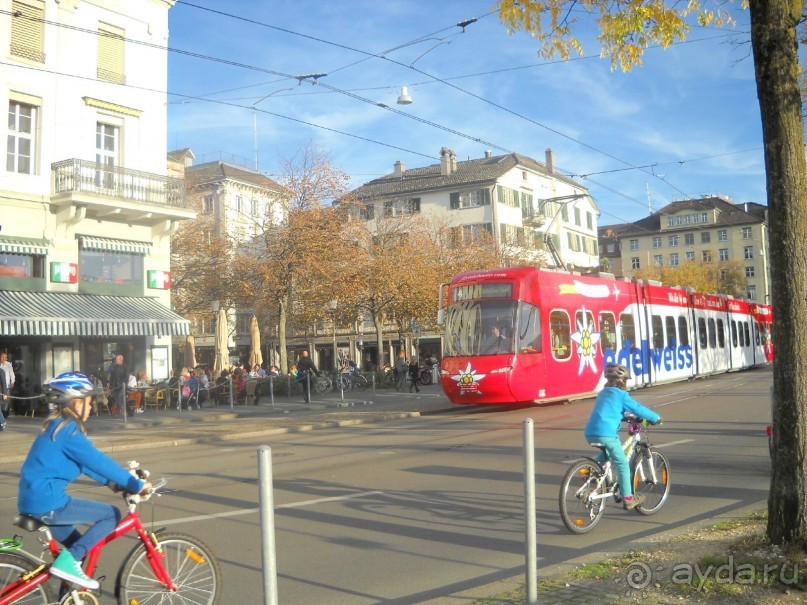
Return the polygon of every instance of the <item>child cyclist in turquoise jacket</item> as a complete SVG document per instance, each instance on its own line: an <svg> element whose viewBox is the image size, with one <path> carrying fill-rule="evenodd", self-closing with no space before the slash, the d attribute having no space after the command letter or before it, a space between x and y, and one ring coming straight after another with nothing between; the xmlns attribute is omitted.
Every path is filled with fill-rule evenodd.
<svg viewBox="0 0 807 605"><path fill-rule="evenodd" d="M39 435L35 438L21 470L18 494L18 511L49 526L55 539L65 546L52 565L51 572L54 576L90 589L98 589L99 583L85 575L79 562L93 546L111 533L121 518L121 512L113 505L71 497L67 492L67 487L83 473L114 490L122 489L132 493L146 494L151 485L133 475L105 454L96 449L87 437L84 423L92 410L92 399L101 393L84 374L67 372L44 384L44 393L48 402L58 407L45 422ZM75 525L91 525L83 535L76 530Z"/></svg>
<svg viewBox="0 0 807 605"><path fill-rule="evenodd" d="M625 455L618 433L623 417L627 412L656 425L660 420L660 416L655 412L643 406L630 397L627 391L627 382L630 378L630 372L626 366L618 364L609 364L604 371L606 385L596 398L593 410L584 432L586 440L591 444L598 443L603 445L617 472L619 484L626 509L633 509L645 500L642 494L633 495L630 474L629 463ZM606 455L601 451L596 460L603 464Z"/></svg>

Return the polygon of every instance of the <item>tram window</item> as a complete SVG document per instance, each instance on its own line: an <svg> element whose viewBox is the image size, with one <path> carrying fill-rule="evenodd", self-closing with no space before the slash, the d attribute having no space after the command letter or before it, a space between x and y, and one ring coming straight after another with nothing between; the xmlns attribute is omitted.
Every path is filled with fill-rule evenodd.
<svg viewBox="0 0 807 605"><path fill-rule="evenodd" d="M628 314L622 314L620 316L621 348L630 348L636 346L635 328L633 315Z"/></svg>
<svg viewBox="0 0 807 605"><path fill-rule="evenodd" d="M735 320L731 320L731 328L732 342L732 346L736 348L738 346L737 327L736 322Z"/></svg>
<svg viewBox="0 0 807 605"><path fill-rule="evenodd" d="M743 324L743 330L745 337L745 346L750 346L751 344L749 331L748 324Z"/></svg>
<svg viewBox="0 0 807 605"><path fill-rule="evenodd" d="M756 329L755 330L755 342L756 346L759 346L761 342L761 326L759 323L755 322Z"/></svg>
<svg viewBox="0 0 807 605"><path fill-rule="evenodd" d="M676 344L676 331L675 318L671 317L666 317L665 321L666 333L667 338L666 343L668 348L675 348Z"/></svg>
<svg viewBox="0 0 807 605"><path fill-rule="evenodd" d="M725 337L725 327L723 319L717 319L717 330L718 348L726 348Z"/></svg>
<svg viewBox="0 0 807 605"><path fill-rule="evenodd" d="M709 348L717 348L716 335L715 320L711 317L708 321L709 346Z"/></svg>
<svg viewBox="0 0 807 605"><path fill-rule="evenodd" d="M616 349L615 319L613 313L599 313L599 323L601 338L600 337L601 350L612 349Z"/></svg>
<svg viewBox="0 0 807 605"><path fill-rule="evenodd" d="M561 360L568 359L571 355L571 328L569 316L563 311L553 311L550 315L550 325L552 354L554 358Z"/></svg>
<svg viewBox="0 0 807 605"><path fill-rule="evenodd" d="M653 315L651 319L652 327L652 348L657 349L662 349L664 345L664 341L663 326L661 316Z"/></svg>
<svg viewBox="0 0 807 605"><path fill-rule="evenodd" d="M519 302L519 321L517 339L517 351L523 353L536 353L541 352L540 310L536 306L523 302Z"/></svg>
<svg viewBox="0 0 807 605"><path fill-rule="evenodd" d="M698 318L698 333L699 345L701 349L707 348L707 335L706 322L705 318Z"/></svg>
<svg viewBox="0 0 807 605"><path fill-rule="evenodd" d="M678 316L678 336L679 346L686 347L690 345L689 340L688 323L686 318L682 316Z"/></svg>

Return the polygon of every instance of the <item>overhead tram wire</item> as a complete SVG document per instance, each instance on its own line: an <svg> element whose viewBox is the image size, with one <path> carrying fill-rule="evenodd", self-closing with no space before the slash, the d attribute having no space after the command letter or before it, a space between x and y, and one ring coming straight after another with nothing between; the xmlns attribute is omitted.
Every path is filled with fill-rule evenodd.
<svg viewBox="0 0 807 605"><path fill-rule="evenodd" d="M690 197L688 193L658 175L640 168L629 162L544 124L456 85L413 66L387 57L310 35L236 15L197 5L185 0L178 0L181 4L238 20L242 20L257 25L278 31L365 55L368 58L378 58L409 69L496 108L555 134L630 167L641 171L648 175L661 181L685 197ZM325 85L329 90L350 96L354 96L347 91ZM382 105L378 105L393 112L409 117L413 115ZM356 95L354 98L373 103ZM497 149L507 151L502 147L491 145ZM478 140L471 137L465 135L465 139ZM423 122L429 124L429 120Z"/></svg>
<svg viewBox="0 0 807 605"><path fill-rule="evenodd" d="M243 109L254 109L259 112L286 120L338 134L377 145L401 151L433 160L438 160L435 156L365 137L289 116L261 109L213 99L203 99L190 95L128 84L118 84L126 88L159 94L176 96L192 100L199 100L215 104ZM27 65L22 65L0 61L0 65L22 69L27 69L38 72L96 82L97 78L45 69Z"/></svg>

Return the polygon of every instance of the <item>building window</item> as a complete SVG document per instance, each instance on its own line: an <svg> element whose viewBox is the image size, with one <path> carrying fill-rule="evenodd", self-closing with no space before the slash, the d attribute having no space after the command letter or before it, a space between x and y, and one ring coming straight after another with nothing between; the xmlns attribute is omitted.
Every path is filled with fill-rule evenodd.
<svg viewBox="0 0 807 605"><path fill-rule="evenodd" d="M679 262L679 254L677 253L671 253L669 257L669 262L670 266L678 266Z"/></svg>
<svg viewBox="0 0 807 605"><path fill-rule="evenodd" d="M729 259L729 250L725 248L721 248L718 252L719 252L719 261L723 262L724 261L728 261Z"/></svg>
<svg viewBox="0 0 807 605"><path fill-rule="evenodd" d="M478 242L485 232L489 236L492 232L492 223L482 223L478 224L464 225L458 228L461 241L457 244L468 244Z"/></svg>
<svg viewBox="0 0 807 605"><path fill-rule="evenodd" d="M668 236L668 243L669 247L677 247L679 243L679 236L677 235L670 235L672 236Z"/></svg>
<svg viewBox="0 0 807 605"><path fill-rule="evenodd" d="M31 278L42 278L44 275L44 256L39 255L21 254L12 254L0 253L0 277Z"/></svg>
<svg viewBox="0 0 807 605"><path fill-rule="evenodd" d="M640 258L638 257L631 257L631 269L632 269L636 270L641 268L640 265Z"/></svg>
<svg viewBox="0 0 807 605"><path fill-rule="evenodd" d="M393 217L408 214L420 213L420 198L412 198L410 199L402 199L387 201L384 202L384 211L386 217Z"/></svg>
<svg viewBox="0 0 807 605"><path fill-rule="evenodd" d="M658 236L657 237L653 237L652 242L652 247L655 248L661 248L662 244L662 238Z"/></svg>
<svg viewBox="0 0 807 605"><path fill-rule="evenodd" d="M688 251L684 254L686 255L686 259L687 261L691 261L695 259L695 252L693 251Z"/></svg>
<svg viewBox="0 0 807 605"><path fill-rule="evenodd" d="M450 192L450 209L459 209L483 206L484 205L490 205L490 190L486 189L479 189L479 190L460 192Z"/></svg>
<svg viewBox="0 0 807 605"><path fill-rule="evenodd" d="M742 239L753 239L752 231L752 227L743 227L742 230Z"/></svg>
<svg viewBox="0 0 807 605"><path fill-rule="evenodd" d="M568 207L567 205L563 205L561 208L561 216L563 221L565 222L569 222L569 218Z"/></svg>
<svg viewBox="0 0 807 605"><path fill-rule="evenodd" d="M756 286L754 285L748 285L746 289L746 295L749 300L756 300L757 298L756 290Z"/></svg>
<svg viewBox="0 0 807 605"><path fill-rule="evenodd" d="M710 243L710 232L706 231L702 232L701 233L701 244L706 244Z"/></svg>
<svg viewBox="0 0 807 605"><path fill-rule="evenodd" d="M375 205L371 204L361 205L359 213L360 217L364 220L373 220L375 217Z"/></svg>
<svg viewBox="0 0 807 605"><path fill-rule="evenodd" d="M694 221L692 221L692 216L690 215L686 215L684 218L684 222L685 224L689 224Z"/></svg>
<svg viewBox="0 0 807 605"><path fill-rule="evenodd" d="M593 230L593 217L592 213L587 211L586 214L586 223L587 227L589 230Z"/></svg>
<svg viewBox="0 0 807 605"><path fill-rule="evenodd" d="M519 198L520 200L519 192L513 189L499 185L497 186L498 202L511 207L519 207Z"/></svg>
<svg viewBox="0 0 807 605"><path fill-rule="evenodd" d="M667 220L667 223L668 227L673 227L675 224L675 217L669 216Z"/></svg>
<svg viewBox="0 0 807 605"><path fill-rule="evenodd" d="M138 286L143 284L143 255L122 253L117 252L79 249L79 278L81 282L101 283Z"/></svg>
<svg viewBox="0 0 807 605"><path fill-rule="evenodd" d="M214 195L208 195L203 198L203 206L202 210L203 214L209 214L213 212L214 208Z"/></svg>
<svg viewBox="0 0 807 605"><path fill-rule="evenodd" d="M96 186L108 189L115 189L115 173L114 168L118 165L119 143L119 127L109 124L98 122L96 126L96 163L98 167L96 171Z"/></svg>
<svg viewBox="0 0 807 605"><path fill-rule="evenodd" d="M108 24L99 23L98 32L97 79L118 84L125 84L124 57L124 30Z"/></svg>
<svg viewBox="0 0 807 605"><path fill-rule="evenodd" d="M654 255L653 259L654 263L655 266L659 267L663 266L663 256L661 255Z"/></svg>
<svg viewBox="0 0 807 605"><path fill-rule="evenodd" d="M706 213L702 213L701 216L701 222L706 223L708 222L708 214Z"/></svg>
<svg viewBox="0 0 807 605"><path fill-rule="evenodd" d="M755 267L753 266L746 266L745 269L745 277L748 278L754 278L755 276Z"/></svg>
<svg viewBox="0 0 807 605"><path fill-rule="evenodd" d="M702 258L702 262L706 263L711 262L712 262L712 252L709 250L704 250L701 252Z"/></svg>
<svg viewBox="0 0 807 605"><path fill-rule="evenodd" d="M615 245L611 243L610 243L606 245L606 252L609 253L614 253L615 251Z"/></svg>
<svg viewBox="0 0 807 605"><path fill-rule="evenodd" d="M243 211L243 198L240 194L234 198L234 209L237 213L241 214Z"/></svg>
<svg viewBox="0 0 807 605"><path fill-rule="evenodd" d="M747 246L745 247L744 248L744 258L747 260L753 259L754 255L753 246Z"/></svg>
<svg viewBox="0 0 807 605"><path fill-rule="evenodd" d="M631 239L629 242L631 252L639 249L639 240L637 239Z"/></svg>
<svg viewBox="0 0 807 605"><path fill-rule="evenodd" d="M719 230L717 231L718 241L719 241L723 242L728 241L727 232L727 230Z"/></svg>
<svg viewBox="0 0 807 605"><path fill-rule="evenodd" d="M692 233L688 233L684 235L685 241L685 245L689 246L694 245L694 234Z"/></svg>
<svg viewBox="0 0 807 605"><path fill-rule="evenodd" d="M23 174L34 174L36 119L37 108L35 106L13 101L9 101L6 171Z"/></svg>
<svg viewBox="0 0 807 605"><path fill-rule="evenodd" d="M251 216L254 217L258 217L258 200L256 199L252 199L251 202Z"/></svg>
<svg viewBox="0 0 807 605"><path fill-rule="evenodd" d="M22 58L39 63L45 63L44 42L44 0L13 0L11 4L11 36L10 55Z"/></svg>

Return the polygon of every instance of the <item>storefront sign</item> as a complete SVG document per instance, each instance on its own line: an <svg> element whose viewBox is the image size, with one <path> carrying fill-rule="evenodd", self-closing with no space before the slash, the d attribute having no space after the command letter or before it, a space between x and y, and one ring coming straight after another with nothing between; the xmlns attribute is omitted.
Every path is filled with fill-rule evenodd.
<svg viewBox="0 0 807 605"><path fill-rule="evenodd" d="M52 283L78 283L78 265L74 263L58 262L50 262L50 279Z"/></svg>
<svg viewBox="0 0 807 605"><path fill-rule="evenodd" d="M171 283L171 276L170 272L154 270L147 270L148 288L153 289L170 289Z"/></svg>

